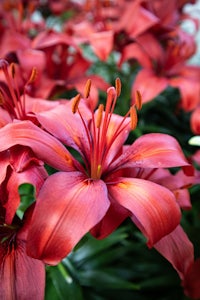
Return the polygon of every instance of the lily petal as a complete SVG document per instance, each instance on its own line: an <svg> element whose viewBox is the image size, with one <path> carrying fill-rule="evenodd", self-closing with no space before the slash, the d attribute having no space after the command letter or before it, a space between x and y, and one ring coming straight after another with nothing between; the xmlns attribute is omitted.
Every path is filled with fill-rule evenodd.
<svg viewBox="0 0 200 300"><path fill-rule="evenodd" d="M105 61L107 60L113 48L114 33L110 30L111 31L104 31L92 33L89 38L90 44L94 52L100 60Z"/></svg>
<svg viewBox="0 0 200 300"><path fill-rule="evenodd" d="M177 228L168 235L164 237L154 245L154 248L168 260L176 270L178 273L181 279L183 279L188 269L192 264L194 260L194 251L193 246L191 242L186 234L180 225Z"/></svg>
<svg viewBox="0 0 200 300"><path fill-rule="evenodd" d="M156 16L149 11L142 7L141 8L140 2L142 1L132 1L134 2L125 3L127 4L124 3L125 6L123 8L121 17L120 17L116 26L116 29L121 30L125 30L131 38L135 39L138 35L140 35L144 32L148 31L148 29L155 25L159 20Z"/></svg>
<svg viewBox="0 0 200 300"><path fill-rule="evenodd" d="M4 246L4 244L0 244L0 299L28 299L32 300L34 299L43 300L44 298L45 275L45 271L44 264L40 261L27 256L26 251L26 247L25 242L21 241L17 241L17 245L8 251Z"/></svg>
<svg viewBox="0 0 200 300"><path fill-rule="evenodd" d="M1 127L0 134L0 138L1 142L0 147L0 151L6 150L13 146L18 144L30 147L37 156L37 157L43 161L56 169L66 171L70 171L75 170L74 164L75 162L73 158L69 152L58 140L29 121L21 121L16 123L8 124L2 128Z"/></svg>
<svg viewBox="0 0 200 300"><path fill-rule="evenodd" d="M141 231L148 240L148 246L151 247L164 236L168 234L175 229L180 222L181 215L180 210L173 193L167 189L155 183L146 180L140 179L123 178L119 178L116 183L108 185L108 190L110 195L122 206L129 210L132 214L132 220Z"/></svg>
<svg viewBox="0 0 200 300"><path fill-rule="evenodd" d="M121 57L119 62L119 66L121 66L123 62L132 59L134 59L138 61L140 65L144 67L145 68L151 69L152 65L152 62L150 58L143 49L140 45L134 42L127 45L123 48Z"/></svg>
<svg viewBox="0 0 200 300"><path fill-rule="evenodd" d="M132 86L132 90L131 93L132 97L132 101L134 102L136 90L141 92L143 104L144 103L148 102L153 99L166 89L168 85L168 80L164 77L159 77L150 69L143 69L138 72L138 73Z"/></svg>
<svg viewBox="0 0 200 300"><path fill-rule="evenodd" d="M9 154L6 150L5 152L1 153L0 166L0 171L1 169L0 176L0 184L1 184L3 180L4 180L6 176L7 168L9 165Z"/></svg>
<svg viewBox="0 0 200 300"><path fill-rule="evenodd" d="M170 79L169 83L171 86L179 88L181 96L181 105L182 107L186 112L191 111L197 107L199 103L200 86L199 84L200 74L196 75L196 78L192 77L185 77L180 74L181 75Z"/></svg>
<svg viewBox="0 0 200 300"><path fill-rule="evenodd" d="M48 175L44 167L40 166L38 166L32 165L34 166L29 166L28 169L18 173L13 171L7 183L8 197L8 199L4 206L6 209L6 213L5 220L6 224L11 224L14 216L18 207L20 203L20 196L18 190L20 185L24 183L29 183L35 186L36 190L36 196L44 181L45 179Z"/></svg>
<svg viewBox="0 0 200 300"><path fill-rule="evenodd" d="M200 258L196 259L189 269L182 284L184 288L185 294L192 299L200 299Z"/></svg>
<svg viewBox="0 0 200 300"><path fill-rule="evenodd" d="M100 180L93 181L88 179L79 172L72 172L68 173L64 172L60 172L54 174L47 179L42 188L39 194L32 218L32 224L28 236L27 250L29 255L42 260L46 263L52 265L56 264L68 254L84 235L102 219L108 210L110 203L107 196L107 189L105 183Z"/></svg>
<svg viewBox="0 0 200 300"><path fill-rule="evenodd" d="M111 204L106 214L103 218L90 232L95 238L102 239L106 237L110 234L127 218L131 215L129 211L120 205L114 200L114 198L113 200L109 194L109 199L111 203Z"/></svg>
<svg viewBox="0 0 200 300"><path fill-rule="evenodd" d="M0 247L0 299L26 299L35 300L33 299L44 300L45 276L45 268L44 263L40 261L27 256L26 249L26 241L27 233L29 229L30 221L34 205L32 205L26 211L22 222L17 218L15 218L15 221L10 228L4 224L0 229L1 237L7 235L10 230L10 232L6 240L1 240ZM2 222L5 211L0 205L1 221Z"/></svg>
<svg viewBox="0 0 200 300"><path fill-rule="evenodd" d="M122 155L113 163L112 168L120 167L124 166L130 167L153 168L167 168L181 166L190 166L184 155L181 148L176 139L171 136L166 134L154 133L150 133L142 136L137 139L130 147L126 147L126 149Z"/></svg>
<svg viewBox="0 0 200 300"><path fill-rule="evenodd" d="M67 104L60 105L53 109L39 113L37 116L37 118L42 126L49 132L56 137L62 142L66 145L71 147L82 153L82 148L88 148L89 148L88 141L86 137L86 133L80 118L79 114L73 114L71 105L73 104L70 100ZM80 102L79 109L84 112L86 119L91 118L91 113L87 107ZM84 140L84 147L82 144Z"/></svg>
<svg viewBox="0 0 200 300"><path fill-rule="evenodd" d="M12 121L11 117L7 111L0 107L0 128L1 128L7 124L12 122Z"/></svg>

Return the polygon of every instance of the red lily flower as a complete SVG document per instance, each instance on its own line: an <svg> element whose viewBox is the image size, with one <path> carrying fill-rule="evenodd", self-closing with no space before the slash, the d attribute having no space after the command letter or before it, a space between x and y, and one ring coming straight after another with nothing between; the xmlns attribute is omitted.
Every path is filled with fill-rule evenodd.
<svg viewBox="0 0 200 300"><path fill-rule="evenodd" d="M159 20L150 30L157 34L157 36L168 32L173 31L176 26L179 25L183 18L184 16L186 19L186 15L183 12L183 8L186 4L191 2L192 1L182 0L173 0L169 2L168 0L163 0L162 2L158 0L154 0L150 1L146 0L148 1L143 1L142 5L150 12L156 16ZM188 20L191 17L187 16Z"/></svg>
<svg viewBox="0 0 200 300"><path fill-rule="evenodd" d="M126 59L132 58L137 60L142 67L137 74L132 87L132 99L134 99L135 92L139 90L143 97L143 102L148 102L154 98L167 88L168 85L179 89L181 96L181 105L184 110L188 111L193 109L199 104L200 83L200 67L192 66L186 64L187 60L194 54L196 48L192 37L185 33L179 30L177 33L170 34L174 41L173 43L170 37L167 42L166 47L162 47L158 40L152 34L147 33L137 38L137 43L132 43L125 48L121 59L120 64Z"/></svg>
<svg viewBox="0 0 200 300"><path fill-rule="evenodd" d="M101 104L96 112L91 114L90 118L78 107L79 96L73 100L71 109L67 106L59 107L49 111L49 114L41 113L38 120L51 135L42 130L29 121L5 125L0 132L0 138L2 142L0 146L0 151L6 150L16 144L29 146L38 158L60 171L48 177L39 193L33 215L31 227L29 231L27 247L28 254L49 264L56 264L69 253L81 238L98 224L98 231L96 229L95 235L104 237L112 232L129 215L148 240L148 246L151 247L163 237L173 231L180 222L180 210L174 195L169 189L147 179L137 178L130 178L121 176L121 171L125 168L164 168L189 165L177 141L171 136L164 134L147 134L137 139L134 143L123 150L123 145L131 129L135 128L137 121L135 107L131 107L124 118L113 113L114 107L121 88L118 79L115 87L108 88L105 112ZM52 134L68 146L72 147L80 153L83 161L83 165L71 155L68 151ZM99 227L100 221L103 226Z"/></svg>
<svg viewBox="0 0 200 300"><path fill-rule="evenodd" d="M91 65L91 62L84 57L80 48L76 44L73 37L65 33L61 33L50 30L42 32L33 40L32 44L32 48L37 50L42 50L45 55L46 64L45 65L45 69L41 75L39 84L35 90L35 96L44 97L43 93L44 86L48 88L49 82L51 88L46 95L46 97L49 97L56 92L62 90L69 90L73 88L76 88L78 92L82 93L83 91L85 80L87 80L87 75L86 73ZM94 98L94 106L96 106L98 93L97 94L97 89L102 89L104 90L108 88L108 84L98 75L91 75L94 80L94 89L93 87L91 98ZM31 54L30 57L26 56L27 60L31 60ZM22 57L23 62L24 57ZM57 59L52 59L54 57Z"/></svg>
<svg viewBox="0 0 200 300"><path fill-rule="evenodd" d="M100 60L106 61L112 50L116 49L121 52L123 47L128 43L132 42L135 37L147 31L151 27L157 23L158 19L155 15L151 13L141 5L142 0L136 1L98 1L83 3L81 9L82 15L78 14L76 18L71 22L66 24L66 28L70 28L71 34L76 40L78 44L85 43L89 44L94 52Z"/></svg>
<svg viewBox="0 0 200 300"><path fill-rule="evenodd" d="M48 175L43 162L37 159L29 148L25 147L18 147L17 145L6 151L1 152L1 158L0 163L1 167L0 184L4 181L4 185L6 185L5 199L3 205L6 209L5 220L6 224L11 224L16 211L20 203L20 198L18 193L18 189L20 184L28 182L34 185L36 189L36 195ZM0 113L0 131L7 123L11 123L14 121L28 119L39 125L37 118L37 113L42 110L48 110L60 103L56 101L52 102L41 99L34 99L26 95L26 89L31 82L31 78L25 86L22 95L20 95L20 90L18 86L18 77L16 73L16 69L14 64L8 65L7 61L1 59L0 64L2 73L1 74L3 79L0 83L1 102ZM34 79L34 73L30 76Z"/></svg>
<svg viewBox="0 0 200 300"><path fill-rule="evenodd" d="M32 11L28 12L30 8L28 4L24 12L22 3L17 11L17 16L15 21L13 10L7 11L3 10L3 15L8 22L8 26L2 25L3 29L3 34L1 39L0 56L12 62L18 63L25 82L26 82L30 71L33 67L37 69L37 78L33 85L34 88L29 91L29 94L34 97L45 98L53 97L58 91L63 90L76 88L78 92L82 92L82 88L85 81L86 72L91 64L83 55L74 38L66 33L53 31L45 28L44 24L40 26L38 25L39 28L34 28L34 22L31 23L30 18ZM108 85L100 76L96 75L94 77L93 97L96 105L98 92L96 91L99 89L107 89ZM37 33L33 38L29 33L33 28ZM22 22L23 15L26 22ZM32 10L34 7L32 4Z"/></svg>
<svg viewBox="0 0 200 300"><path fill-rule="evenodd" d="M120 14L118 20L115 25L114 28L115 32L125 32L127 35L129 39L133 41L136 37L144 33L149 29L154 26L159 22L159 20L156 15L145 8L142 4L143 1L139 0L137 1L125 1L121 4L120 9Z"/></svg>
<svg viewBox="0 0 200 300"><path fill-rule="evenodd" d="M5 211L0 204L0 299L36 299L40 300L44 299L45 275L45 269L44 264L40 261L26 255L26 239L33 207L29 209L29 210L21 221L16 215L11 225L6 224L4 219ZM2 189L0 189L0 198L2 195Z"/></svg>
<svg viewBox="0 0 200 300"><path fill-rule="evenodd" d="M43 99L30 97L27 93L28 89L29 91L37 75L37 72L35 68L33 68L28 80L23 86L21 82L21 79L17 65L13 63L9 64L6 60L0 58L0 79L1 77L0 86L0 97L1 95L0 104L0 128L4 126L5 124L13 121L14 119L21 120L29 119L35 123L39 123L38 122L36 117L38 112L44 110L48 110L54 107L59 104L59 101L48 101Z"/></svg>
<svg viewBox="0 0 200 300"><path fill-rule="evenodd" d="M0 21L1 35L0 39L1 43L0 48L0 57L7 59L11 62L17 62L16 54L21 51L31 48L31 40L33 36L33 32L35 34L45 29L45 23L43 19L37 20L32 18L32 14L40 2L35 0L29 3L24 1L19 0L14 2L12 1L1 1L0 6Z"/></svg>

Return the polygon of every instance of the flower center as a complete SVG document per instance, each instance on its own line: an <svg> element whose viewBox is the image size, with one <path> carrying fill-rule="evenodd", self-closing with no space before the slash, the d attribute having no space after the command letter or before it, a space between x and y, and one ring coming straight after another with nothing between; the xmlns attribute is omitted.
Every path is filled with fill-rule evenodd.
<svg viewBox="0 0 200 300"><path fill-rule="evenodd" d="M21 120L26 119L25 98L25 93L27 86L33 82L35 80L36 76L36 69L33 69L31 75L29 79L24 86L23 94L21 96L20 93L19 88L16 77L16 71L14 63L9 64L6 60L2 59L0 59L0 70L2 70L5 77L5 83L1 82L0 87L0 106L2 107L9 113L12 118L19 119Z"/></svg>
<svg viewBox="0 0 200 300"><path fill-rule="evenodd" d="M0 243L3 244L5 243L7 246L12 247L15 243L15 239L17 231L19 228L18 226L10 225L8 225L4 223L5 224L0 224Z"/></svg>
<svg viewBox="0 0 200 300"><path fill-rule="evenodd" d="M137 115L136 108L139 109L141 108L141 97L139 92L136 93L136 100L134 105L132 105L124 117L119 116L119 121L111 128L112 118L117 99L121 92L121 82L118 77L115 82L115 87L108 88L107 93L106 105L100 104L96 112L92 112L91 122L85 121L84 117L79 109L78 105L81 99L80 95L77 95L74 99L72 110L74 113L78 112L84 127L89 145L89 155L87 158L89 162L85 163L90 167L89 173L92 179L100 179L108 164L108 155L112 150L111 148L113 144L122 132L123 133L128 128L132 130L136 129L137 123ZM85 91L85 95L89 97L89 92L91 84L91 81L88 81L86 85Z"/></svg>

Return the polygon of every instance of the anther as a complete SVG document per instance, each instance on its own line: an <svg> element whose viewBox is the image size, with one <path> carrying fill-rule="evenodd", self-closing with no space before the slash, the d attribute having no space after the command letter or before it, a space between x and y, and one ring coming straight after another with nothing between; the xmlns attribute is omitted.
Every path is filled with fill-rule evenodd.
<svg viewBox="0 0 200 300"><path fill-rule="evenodd" d="M98 110L98 112L96 122L96 127L99 128L101 124L103 113L104 109L104 105L102 104L100 104Z"/></svg>
<svg viewBox="0 0 200 300"><path fill-rule="evenodd" d="M37 69L34 67L33 67L30 77L28 81L28 83L33 83L35 80L37 76Z"/></svg>
<svg viewBox="0 0 200 300"><path fill-rule="evenodd" d="M11 72L12 78L14 78L16 73L15 67L14 63L11 63L10 68L11 66Z"/></svg>
<svg viewBox="0 0 200 300"><path fill-rule="evenodd" d="M137 90L135 94L135 104L137 109L140 110L142 107L142 98L141 93Z"/></svg>
<svg viewBox="0 0 200 300"><path fill-rule="evenodd" d="M78 94L73 98L72 105L72 113L75 114L77 112L79 103L81 99L81 95L79 94Z"/></svg>
<svg viewBox="0 0 200 300"><path fill-rule="evenodd" d="M119 97L121 93L121 82L120 78L116 78L115 83L115 87L117 95L117 97Z"/></svg>
<svg viewBox="0 0 200 300"><path fill-rule="evenodd" d="M102 166L99 164L97 167L97 177L99 178L100 175L102 170Z"/></svg>
<svg viewBox="0 0 200 300"><path fill-rule="evenodd" d="M0 90L0 105L3 105L5 101L4 102L4 98L2 92Z"/></svg>
<svg viewBox="0 0 200 300"><path fill-rule="evenodd" d="M131 130L134 130L137 126L138 119L137 114L135 107L136 106L131 106L130 109L131 126Z"/></svg>
<svg viewBox="0 0 200 300"><path fill-rule="evenodd" d="M85 85L84 92L84 97L87 98L89 97L91 86L91 79L88 79Z"/></svg>

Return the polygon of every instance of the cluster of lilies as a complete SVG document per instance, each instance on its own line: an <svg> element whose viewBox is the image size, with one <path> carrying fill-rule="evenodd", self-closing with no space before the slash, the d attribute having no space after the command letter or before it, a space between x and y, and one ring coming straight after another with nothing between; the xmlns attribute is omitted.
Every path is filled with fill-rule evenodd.
<svg viewBox="0 0 200 300"><path fill-rule="evenodd" d="M199 171L195 167L200 161L200 151L196 152L192 158L187 156L176 138L166 133L149 133L139 136L130 144L126 142L131 131L135 130L138 124L138 113L146 103L151 101L169 86L179 89L180 95L179 108L191 116L190 123L193 134L200 134L200 67L189 65L188 61L196 52L197 46L193 36L183 31L180 24L184 19L190 19L198 30L198 20L193 19L184 12L184 5L195 1L122 0L118 1L86 1L1 1L0 6L0 169L0 299L43 299L45 286L45 266L57 264L70 253L85 234L89 233L97 239L105 239L129 217L145 237L149 248L154 248L169 261L177 272L186 295L194 299L200 298L200 259L194 256L194 246L181 225L182 209L192 209L189 188L200 183ZM117 102L121 94L121 82L118 76L112 86L101 76L91 72L92 61L86 56L84 50L88 46L99 61L106 62L113 53L118 58L116 63L119 70L126 64L132 69L136 64L138 71L131 85L130 104L126 114L122 116L114 112ZM25 183L31 184L35 189L34 200L23 213L19 215L20 199L19 187ZM72 15L58 24L58 28L49 27L44 13L56 16L56 21L64 10ZM66 100L62 92L76 90L76 94ZM99 102L99 89L107 96L104 104ZM49 174L48 167L55 171Z"/></svg>

